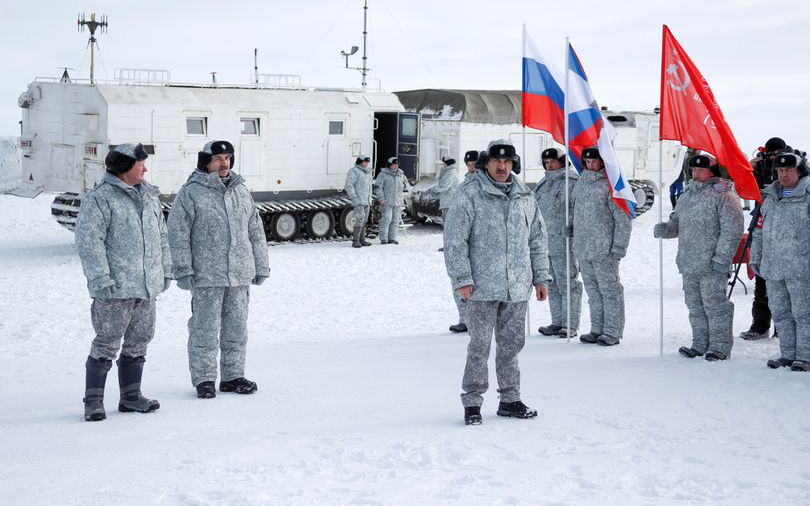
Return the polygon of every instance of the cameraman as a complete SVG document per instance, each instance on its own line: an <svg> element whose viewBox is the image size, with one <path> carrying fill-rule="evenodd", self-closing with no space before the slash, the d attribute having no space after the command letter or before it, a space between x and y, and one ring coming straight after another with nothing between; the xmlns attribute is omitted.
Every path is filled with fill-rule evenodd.
<svg viewBox="0 0 810 506"><path fill-rule="evenodd" d="M749 330L740 334L740 338L747 340L756 340L770 338L771 312L768 306L768 300L765 280L756 274L755 281L754 298L752 308L752 323ZM787 148L785 141L777 137L768 140L765 145L750 162L753 169L754 176L761 190L776 180L773 168L774 160L779 153L784 152Z"/></svg>

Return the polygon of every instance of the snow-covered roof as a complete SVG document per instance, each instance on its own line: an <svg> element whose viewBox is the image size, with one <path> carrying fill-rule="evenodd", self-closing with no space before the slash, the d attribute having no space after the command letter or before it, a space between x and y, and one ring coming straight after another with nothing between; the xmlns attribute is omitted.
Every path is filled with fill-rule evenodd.
<svg viewBox="0 0 810 506"><path fill-rule="evenodd" d="M463 90L441 89L422 89L416 90L394 92L399 98L406 110L410 112L417 112L428 118L476 123L507 124L521 123L521 92L516 90Z"/></svg>

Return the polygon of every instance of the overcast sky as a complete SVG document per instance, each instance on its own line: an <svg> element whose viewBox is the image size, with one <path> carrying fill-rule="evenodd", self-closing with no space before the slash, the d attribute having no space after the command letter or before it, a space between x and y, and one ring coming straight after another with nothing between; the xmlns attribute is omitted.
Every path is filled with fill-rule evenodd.
<svg viewBox="0 0 810 506"><path fill-rule="evenodd" d="M662 23L667 24L709 83L744 153L749 154L769 137L780 136L795 147L810 148L810 5L807 1L590 1L511 1L369 0L369 67L387 92L423 88L519 89L521 77L521 26L523 22L540 50L562 68L565 36L569 36L584 66L599 104L615 109L651 109L658 105ZM100 53L95 77L112 79L115 67L169 69L174 82L208 82L214 70L220 83L248 83L253 69L253 48L259 48L259 72L300 74L305 86L357 87L361 83L358 71L344 70L340 50L357 44L361 49L349 62L359 67L362 49L362 0L206 1L73 2L62 0L36 0L32 2L5 2L0 10L0 46L5 49L5 66L0 87L0 135L19 135L20 110L16 100L35 76L59 76L59 66L73 67L72 76L89 77L88 34L76 31L77 12L108 14L110 31L99 36Z"/></svg>

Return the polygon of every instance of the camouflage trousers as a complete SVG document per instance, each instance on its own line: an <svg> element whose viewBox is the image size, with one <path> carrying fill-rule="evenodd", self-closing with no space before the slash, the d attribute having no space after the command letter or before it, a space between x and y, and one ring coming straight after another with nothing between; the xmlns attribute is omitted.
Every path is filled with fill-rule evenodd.
<svg viewBox="0 0 810 506"><path fill-rule="evenodd" d="M779 335L781 357L790 360L810 361L810 279L804 278L767 281L769 304L775 324L775 328Z"/></svg>
<svg viewBox="0 0 810 506"><path fill-rule="evenodd" d="M90 356L95 359L115 360L120 348L122 354L131 357L138 357L145 356L148 344L154 337L156 308L154 300L136 299L106 299L94 298L91 307L91 320L96 335L91 345Z"/></svg>
<svg viewBox="0 0 810 506"><path fill-rule="evenodd" d="M381 243L391 240L396 240L400 216L401 216L401 207L397 206L390 206L386 205L381 207L381 214L379 222L379 230Z"/></svg>
<svg viewBox="0 0 810 506"><path fill-rule="evenodd" d="M228 381L244 376L247 336L247 322L249 302L249 286L239 286L237 287L195 287L192 291L192 315L188 322L189 336L188 347L191 381L194 386L207 381L215 381L217 377L217 352L221 351L220 358L221 380Z"/></svg>
<svg viewBox="0 0 810 506"><path fill-rule="evenodd" d="M465 314L468 303L468 301L466 301L454 290L452 290L454 301L456 305L459 318L459 323L463 323L466 324L466 318Z"/></svg>
<svg viewBox="0 0 810 506"><path fill-rule="evenodd" d="M589 305L591 325L591 332L598 334L607 334L620 339L623 335L625 320L624 292L619 276L619 260L608 258L579 260L579 265L585 290L589 298Z"/></svg>
<svg viewBox="0 0 810 506"><path fill-rule="evenodd" d="M566 256L549 256L549 261L552 279L548 287L548 298L552 321L552 325L567 327L568 323L566 297L567 299L566 266ZM570 323L572 329L579 329L582 291L583 287L582 283L578 278L579 268L571 253L570 258L570 291L571 295L570 306L571 310Z"/></svg>
<svg viewBox="0 0 810 506"><path fill-rule="evenodd" d="M354 206L352 211L355 222L355 227L361 227L365 226L369 216L370 206L366 205L362 206Z"/></svg>
<svg viewBox="0 0 810 506"><path fill-rule="evenodd" d="M518 354L525 344L525 320L528 302L475 301L471 300L466 302L466 322L470 339L467 351L467 359L463 378L461 399L464 407L480 406L483 402L483 395L489 387L488 362L492 337L494 332L496 344L496 372L501 402L514 402L520 400L520 372L518 362Z"/></svg>
<svg viewBox="0 0 810 506"><path fill-rule="evenodd" d="M728 279L727 274L713 272L702 275L683 275L683 286L685 301L689 314L689 319L692 330L692 347L702 353L709 351L718 351L729 357L733 346L733 322L734 304L727 299L725 292Z"/></svg>

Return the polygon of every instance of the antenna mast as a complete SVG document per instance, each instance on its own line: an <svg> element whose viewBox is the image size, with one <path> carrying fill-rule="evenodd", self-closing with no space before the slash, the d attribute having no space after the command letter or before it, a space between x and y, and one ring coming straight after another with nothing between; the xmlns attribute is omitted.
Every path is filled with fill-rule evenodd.
<svg viewBox="0 0 810 506"><path fill-rule="evenodd" d="M96 21L96 13L91 13L89 21L85 19L85 15L81 12L78 16L77 21L78 31L83 32L86 26L90 32L90 38L88 43L90 46L91 52L90 75L90 83L95 85L94 76L94 52L97 47L97 40L95 37L96 30L100 28L100 33L106 33L108 24L108 19L106 15L101 15L100 21Z"/></svg>
<svg viewBox="0 0 810 506"><path fill-rule="evenodd" d="M367 20L368 0L364 0L364 15L363 38L363 46L362 67L349 67L349 57L358 51L358 46L351 46L350 52L341 51L340 55L345 58L345 68L357 70L361 72L362 78L362 88L365 92L367 85L367 75L370 70L367 66Z"/></svg>

